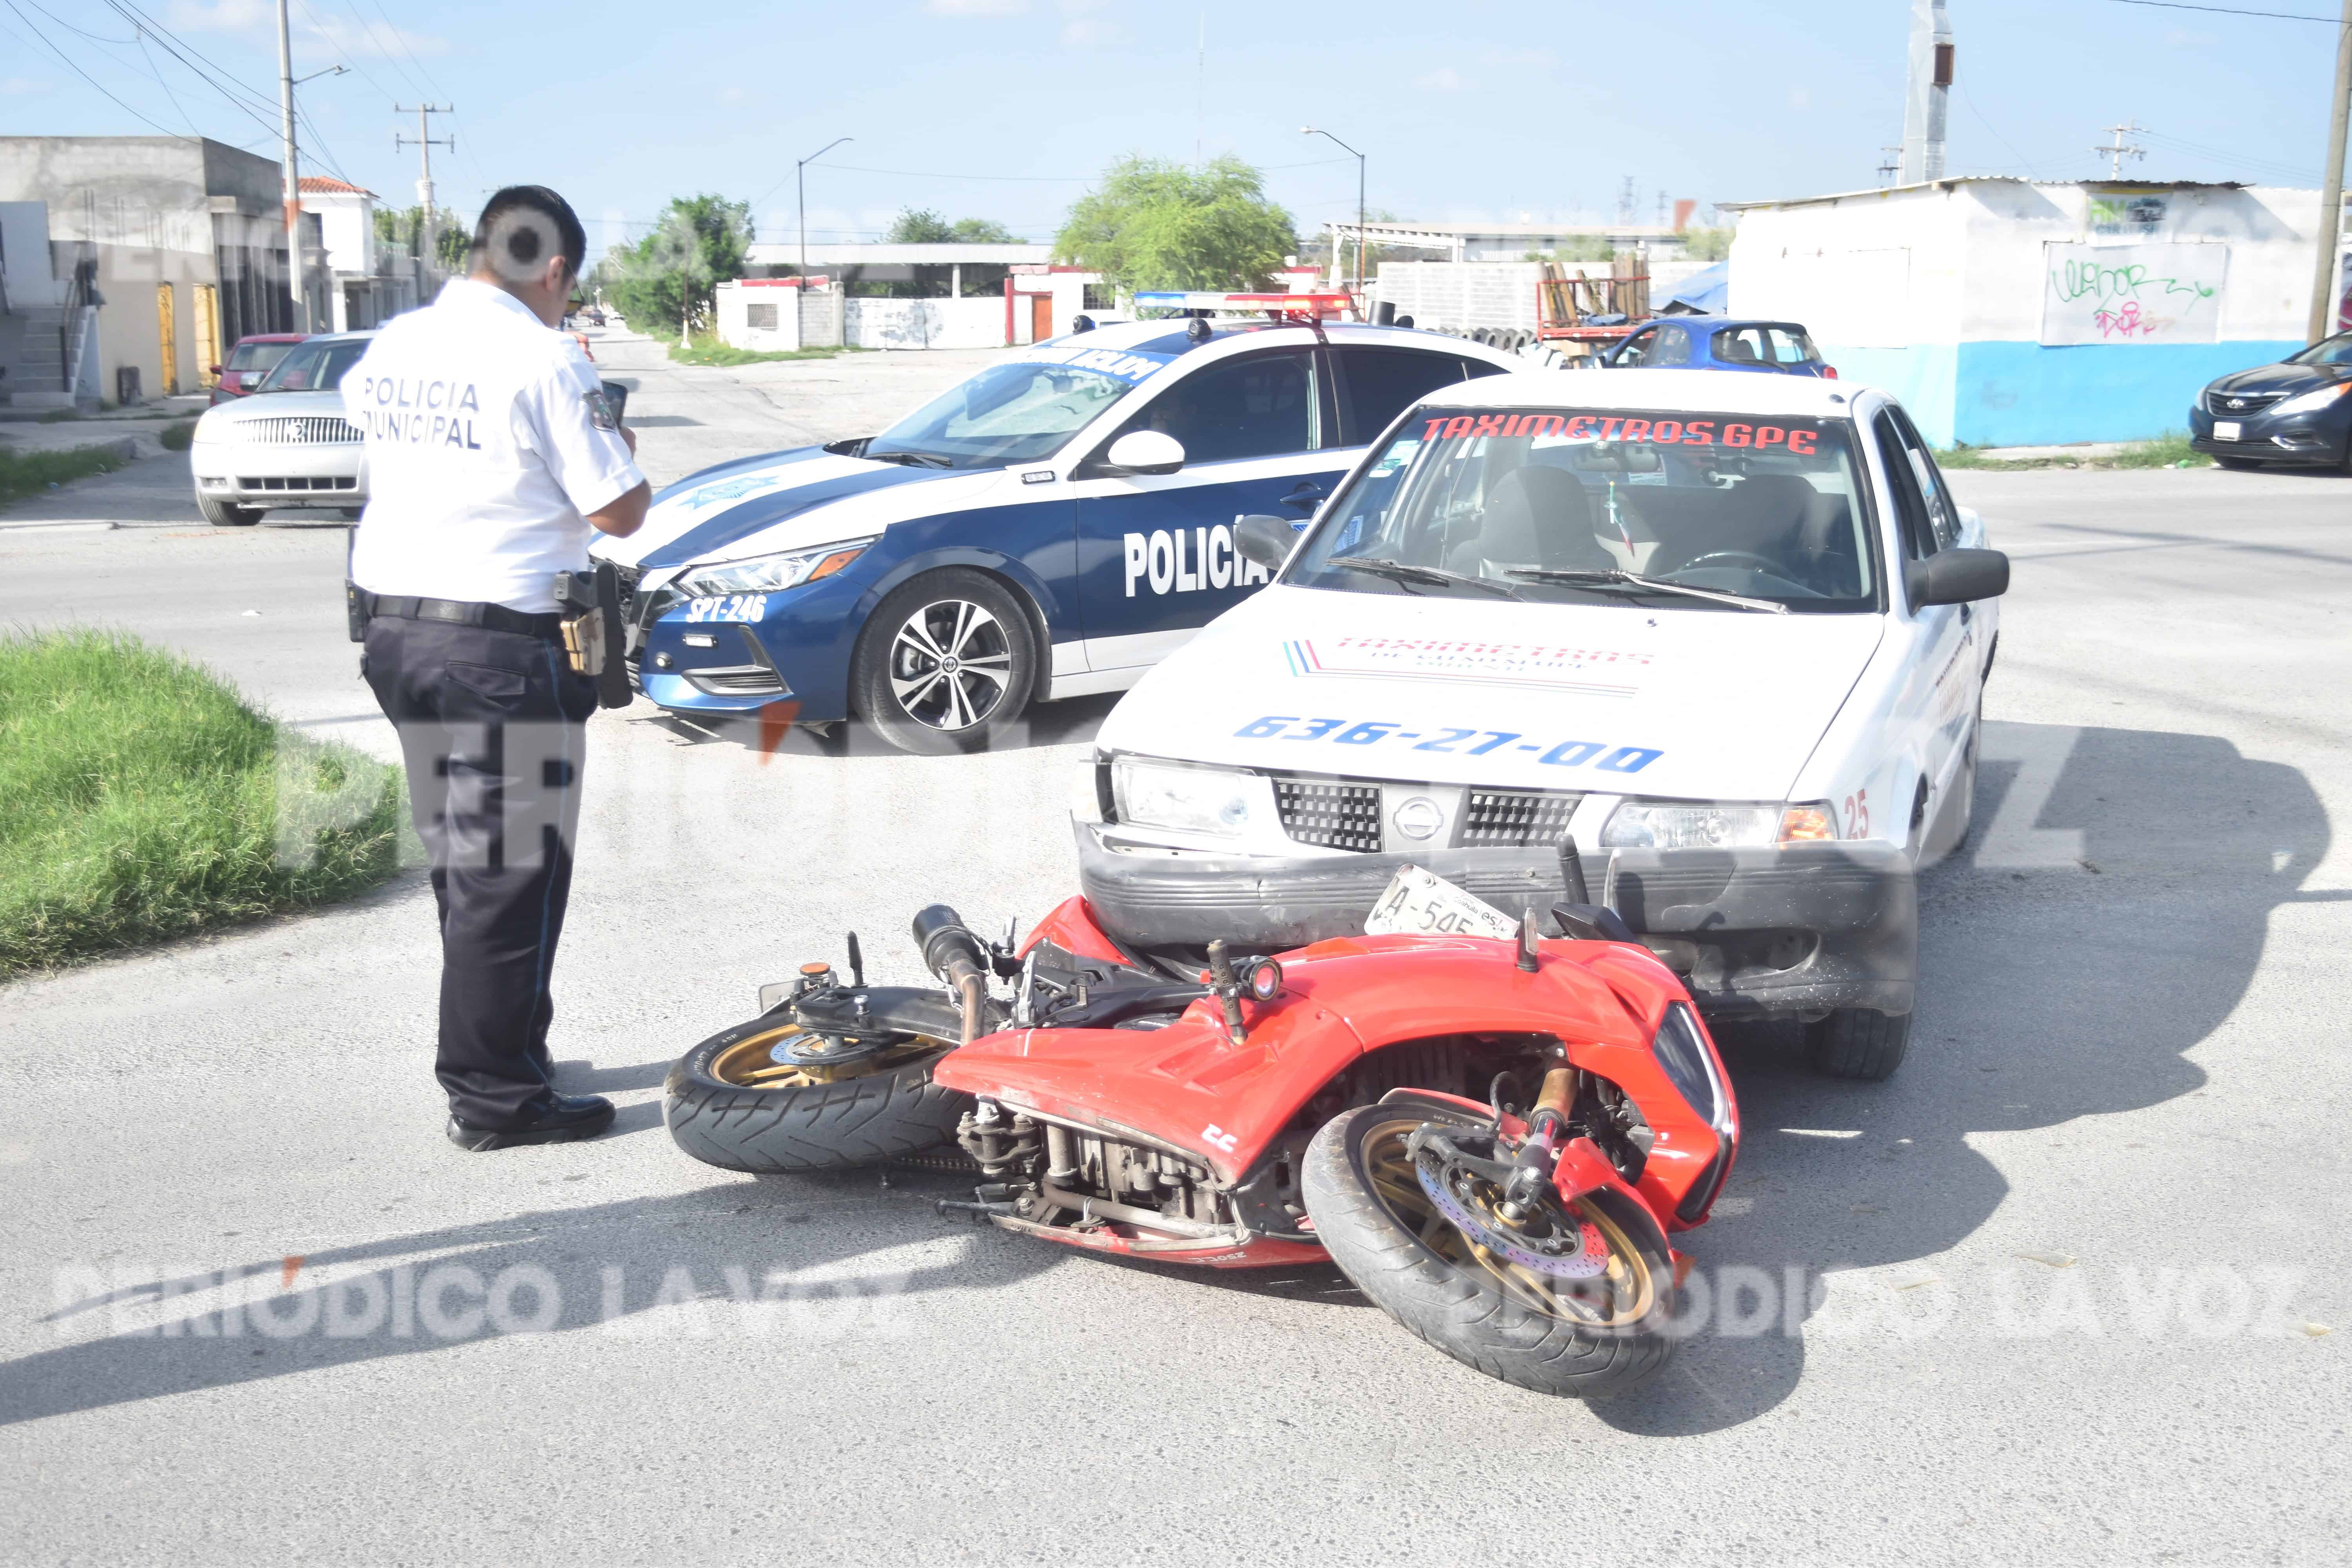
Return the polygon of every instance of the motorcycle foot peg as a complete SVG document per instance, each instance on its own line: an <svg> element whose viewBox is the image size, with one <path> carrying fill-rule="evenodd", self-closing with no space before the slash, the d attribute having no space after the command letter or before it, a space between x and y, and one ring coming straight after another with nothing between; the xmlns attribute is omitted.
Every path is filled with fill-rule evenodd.
<svg viewBox="0 0 2352 1568"><path fill-rule="evenodd" d="M944 1217L962 1218L974 1225L984 1225L998 1215L1013 1215L1015 1206L1010 1202L985 1202L965 1201L942 1198L936 1201L936 1211Z"/></svg>

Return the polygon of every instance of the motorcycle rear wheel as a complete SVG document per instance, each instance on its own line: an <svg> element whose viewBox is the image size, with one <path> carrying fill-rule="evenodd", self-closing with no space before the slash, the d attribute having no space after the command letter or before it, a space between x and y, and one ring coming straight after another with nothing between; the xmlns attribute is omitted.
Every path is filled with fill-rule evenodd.
<svg viewBox="0 0 2352 1568"><path fill-rule="evenodd" d="M762 1016L705 1039L674 1064L665 1084L665 1117L674 1141L697 1160L723 1168L763 1174L881 1165L952 1142L959 1119L973 1103L970 1097L932 1083L931 1068L953 1045L919 1035L857 1068L814 1073L774 1060L777 1043L801 1032L797 1025Z"/></svg>
<svg viewBox="0 0 2352 1568"><path fill-rule="evenodd" d="M1488 1375L1538 1392L1588 1399L1622 1392L1658 1372L1672 1352L1673 1270L1663 1234L1647 1212L1606 1190L1576 1201L1576 1217L1596 1226L1610 1249L1608 1268L1593 1287L1570 1289L1485 1250L1443 1217L1419 1182L1405 1141L1422 1122L1444 1119L1478 1126L1467 1113L1441 1113L1423 1104L1367 1106L1344 1113L1318 1131L1303 1163L1302 1187L1316 1235L1349 1279L1403 1326L1446 1354Z"/></svg>

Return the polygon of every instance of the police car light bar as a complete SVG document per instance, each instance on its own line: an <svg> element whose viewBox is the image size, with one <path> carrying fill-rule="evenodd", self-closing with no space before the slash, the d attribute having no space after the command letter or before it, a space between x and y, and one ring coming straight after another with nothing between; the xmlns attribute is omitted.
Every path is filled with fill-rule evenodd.
<svg viewBox="0 0 2352 1568"><path fill-rule="evenodd" d="M1335 315L1353 307L1351 298L1344 292L1306 293L1248 293L1198 291L1139 291L1133 296L1134 305L1139 309L1201 310L1245 314L1294 314Z"/></svg>

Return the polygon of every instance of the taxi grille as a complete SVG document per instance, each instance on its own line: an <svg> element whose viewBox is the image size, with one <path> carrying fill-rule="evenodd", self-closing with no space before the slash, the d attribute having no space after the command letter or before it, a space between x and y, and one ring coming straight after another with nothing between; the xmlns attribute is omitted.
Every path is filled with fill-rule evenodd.
<svg viewBox="0 0 2352 1568"><path fill-rule="evenodd" d="M1278 816L1287 836L1298 843L1373 854L1381 848L1380 786L1320 780L1276 778L1272 780Z"/></svg>
<svg viewBox="0 0 2352 1568"><path fill-rule="evenodd" d="M1517 847L1554 845L1566 834L1569 821L1582 797L1577 794L1513 793L1469 790L1464 811L1459 841L1462 846Z"/></svg>
<svg viewBox="0 0 2352 1568"><path fill-rule="evenodd" d="M340 445L359 443L362 437L360 429L341 417L326 416L259 418L238 421L231 426L234 439L247 444L281 445Z"/></svg>

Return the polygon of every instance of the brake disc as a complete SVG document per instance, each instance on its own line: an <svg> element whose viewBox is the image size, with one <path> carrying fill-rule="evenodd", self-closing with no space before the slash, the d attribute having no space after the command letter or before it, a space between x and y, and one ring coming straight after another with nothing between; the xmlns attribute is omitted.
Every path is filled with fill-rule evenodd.
<svg viewBox="0 0 2352 1568"><path fill-rule="evenodd" d="M1607 1243L1598 1226L1580 1216L1563 1216L1577 1227L1572 1237L1538 1238L1506 1227L1456 1194L1453 1178L1473 1183L1479 1179L1468 1173L1451 1170L1437 1151L1424 1147L1413 1155L1416 1174L1425 1194L1444 1218L1476 1245L1503 1259L1537 1273L1554 1278L1584 1279L1602 1274L1610 1262Z"/></svg>

